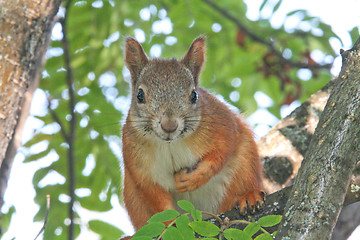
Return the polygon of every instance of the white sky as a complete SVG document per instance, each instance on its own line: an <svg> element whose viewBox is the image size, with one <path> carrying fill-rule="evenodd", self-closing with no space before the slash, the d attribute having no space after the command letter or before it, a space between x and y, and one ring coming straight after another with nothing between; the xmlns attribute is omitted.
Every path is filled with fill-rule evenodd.
<svg viewBox="0 0 360 240"><path fill-rule="evenodd" d="M42 226L42 223L34 223L32 219L39 208L33 201L35 194L32 184L32 178L35 171L41 166L45 166L51 163L52 159L45 159L41 161L23 164L24 156L21 152L15 158L9 183L5 197L6 204L3 208L4 211L11 205L16 205L16 213L13 217L12 224L7 234L3 236L2 240L8 240L14 237L18 240L34 238ZM350 38L347 32L360 23L360 1L356 0L345 0L341 1L335 0L312 0L292 1L288 0L283 2L282 6L273 18L271 23L275 26L283 21L285 13L289 12L296 9L307 9L311 15L321 17L323 21L331 25L333 29L342 39L344 46L337 42L332 43L334 48L341 50L339 48L350 49ZM103 214L103 216L124 231L128 233L132 233L132 229L130 224L123 209L119 207L118 200L115 198L111 201L114 206L114 210L109 213ZM247 0L249 8L247 14L249 18L254 20L259 18L259 14L258 9L262 2L261 0ZM269 113L262 108L249 119L261 118L259 119L266 119L265 124L274 124L277 120L270 116L266 117ZM34 98L37 107L32 109L32 114L34 114L45 100L44 96L42 91L36 91ZM27 139L31 134L34 128L41 127L41 123L33 121L26 125L24 135ZM90 213L78 206L76 206L84 220L88 220L99 217L99 213ZM96 235L81 235L77 240L93 240L98 239ZM336 66L331 72L335 75L340 71L340 57L335 60ZM256 129L257 134L260 135L268 129L261 124L260 129ZM293 106L285 110L284 114L297 106L296 102ZM262 11L261 16L268 17L267 11ZM165 28L169 24L165 17L164 13L160 13L164 15L165 23ZM143 37L141 31L138 30L139 38ZM170 30L166 28L161 31L166 32ZM352 238L353 240L358 239L358 235ZM143 17L146 18L146 10ZM265 97L258 94L258 97ZM156 25L156 30L160 27Z"/></svg>

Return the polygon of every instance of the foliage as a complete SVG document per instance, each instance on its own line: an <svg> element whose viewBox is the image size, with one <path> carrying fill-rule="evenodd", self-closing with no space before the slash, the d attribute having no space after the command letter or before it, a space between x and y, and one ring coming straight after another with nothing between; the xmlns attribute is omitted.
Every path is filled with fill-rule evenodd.
<svg viewBox="0 0 360 240"><path fill-rule="evenodd" d="M197 210L191 203L185 200L178 201L178 206L186 212L182 214L175 210L166 210L156 214L148 220L148 224L138 230L132 239L137 240L154 239L152 238L167 240L176 239L180 240L203 239L221 239L222 236L229 240L262 240L273 239L277 232L271 234L263 227L273 227L280 223L282 216L278 215L271 215L262 217L256 222L250 222L243 220L236 220L230 221L226 219L224 221L215 215L213 214ZM209 215L216 218L220 223L220 227L210 222L202 220L202 217L198 218L194 212L201 212L201 215ZM232 228L230 226L237 223L242 223L247 225L243 230ZM162 223L171 221L167 227ZM262 234L256 234L261 230Z"/></svg>
<svg viewBox="0 0 360 240"><path fill-rule="evenodd" d="M204 0L187 1L171 0L154 1L108 0L85 1L77 0L71 2L67 21L67 36L70 46L70 59L75 81L73 85L75 92L77 121L75 131L75 165L76 179L75 183L76 203L74 208L76 216L76 237L80 232L80 224L86 225L105 239L109 237L109 231L119 234L112 226L97 220L87 223L80 218L77 208L80 206L88 210L103 212L112 209L110 198L115 195L121 199L121 173L117 147L121 145L120 134L121 126L128 104L129 74L124 65L122 52L123 37L129 35L134 36L141 42L146 52L152 57L182 57L194 38L203 33L208 37L207 45L208 49L206 66L201 76L201 84L224 97L234 105L249 114L253 112L259 107L253 95L260 90L272 99L273 104L267 109L279 118L279 107L295 100L304 100L326 83L331 78L328 67L307 70L311 77L310 81L302 81L301 69L285 61L302 62L309 64L327 64L336 56L329 42L330 38L338 38L329 26L316 17L310 16L305 10L299 10L288 13L285 19L298 19L298 24L289 30L284 24L273 28L268 19L261 19L251 21L245 17L247 6L242 1L230 0L221 1L221 8L235 17L245 26L266 42L273 42L274 49L256 40ZM69 87L66 82L67 73L64 61L64 49L61 42L62 32L53 35L41 83L39 88L44 91L48 99L48 108L44 115L34 116L44 124L24 146L30 150L24 162L39 161L48 158L56 160L36 171L33 181L36 192L35 201L40 207L34 221L43 221L46 213L46 195L50 193L52 203L48 221L44 234L44 239L66 239L68 222L69 185L67 152L69 147L64 138L62 130L68 131L71 116L69 110ZM176 227L169 227L162 237L169 239L180 231L184 238L194 235L192 229L201 234L204 228L206 233L213 229L209 237L216 233L216 229L201 221L202 213L184 202L179 205L196 220L189 225L188 215L176 215ZM169 211L152 219L151 235L157 235L163 227L156 218L174 217L175 212ZM274 14L281 5L282 1L265 1L261 7L271 9ZM250 234L262 224L248 224L248 229L243 231L243 235ZM229 239L240 230L229 230L223 233ZM52 176L59 180L55 183L44 183L44 179ZM312 56L315 50L321 52L321 57L315 61ZM281 53L285 59L279 60L273 50ZM66 11L63 6L58 14L61 19ZM351 33L353 40L358 32L355 28ZM37 151L39 143L47 147ZM54 29L59 29L61 25L57 23Z"/></svg>
<svg viewBox="0 0 360 240"><path fill-rule="evenodd" d="M14 206L12 206L8 209L7 213L2 213L1 218L1 232L6 232L8 228L11 221L13 215L16 211Z"/></svg>

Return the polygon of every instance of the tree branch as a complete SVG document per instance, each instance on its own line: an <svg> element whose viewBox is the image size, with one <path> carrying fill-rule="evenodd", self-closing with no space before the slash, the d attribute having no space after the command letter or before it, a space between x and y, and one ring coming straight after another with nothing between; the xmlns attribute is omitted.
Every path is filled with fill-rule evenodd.
<svg viewBox="0 0 360 240"><path fill-rule="evenodd" d="M43 226L42 227L39 232L36 236L34 240L36 240L45 229L48 219L48 217L50 209L50 195L47 195L46 198L47 198L46 213Z"/></svg>
<svg viewBox="0 0 360 240"><path fill-rule="evenodd" d="M345 197L347 187L349 184L356 162L360 160L360 138L359 140L360 131L360 50L355 48L342 54L343 58L343 66L340 75L341 82L334 87L324 111L321 116L319 123L306 154L295 184L292 190L291 196L286 206L283 219L276 238L279 239L298 239L302 238L311 239L329 239L338 217Z"/></svg>
<svg viewBox="0 0 360 240"><path fill-rule="evenodd" d="M69 143L69 138L68 133L66 133L65 129L60 119L56 113L52 108L51 110L50 101L49 99L48 104L48 111L50 112L50 116L51 115L55 122L59 124L61 133L66 142Z"/></svg>
<svg viewBox="0 0 360 240"><path fill-rule="evenodd" d="M227 217L230 221L235 220L257 221L259 219L264 216L273 215L283 215L285 207L287 203L292 190L292 186L288 186L278 191L268 195L265 200L264 204L261 210L254 213L256 214L245 216L241 215L237 209L233 209L219 215L219 216L223 221ZM360 186L360 180L358 179L354 181L349 185L346 197L344 203L344 207L356 202L360 202L360 191L358 187L356 192L352 190L351 185ZM241 224L236 224L233 228L243 229L245 225ZM215 218L211 218L206 220L218 224L218 222ZM272 232L277 230L278 226L276 226L268 231Z"/></svg>
<svg viewBox="0 0 360 240"><path fill-rule="evenodd" d="M344 78L340 76L331 81L319 91L311 96L310 98L270 130L268 134L261 138L257 143L261 157L265 163L265 174L267 177L264 184L267 192L272 194L268 195L262 210L251 217L256 220L263 216L271 214L282 214L288 198L288 192L292 188L288 187L282 190L285 186L292 186L293 182L296 177L304 155L307 151L310 141L329 97L335 86L340 85ZM358 162L346 195L344 206L360 201L360 162ZM235 209L221 215L226 216L232 219L242 219L249 220L249 218L240 216ZM289 173L287 176L284 171ZM286 177L281 176L286 175Z"/></svg>
<svg viewBox="0 0 360 240"><path fill-rule="evenodd" d="M266 40L265 38L256 34L251 31L235 17L232 15L227 11L216 4L213 1L209 0L203 0L206 4L210 6L226 18L233 22L237 27L237 28L241 30L254 41L260 43L264 45L273 53L279 58L279 61L287 64L293 67L299 68L318 69L330 69L332 66L332 64L326 64L322 65L318 64L312 64L294 61L284 58L282 52L278 51L274 44L274 42Z"/></svg>
<svg viewBox="0 0 360 240"><path fill-rule="evenodd" d="M66 139L69 146L68 152L68 156L69 186L69 194L70 198L69 207L69 216L70 222L68 234L68 239L70 240L74 239L74 208L73 210L75 199L75 159L74 152L76 120L75 107L76 99L75 101L74 83L74 79L71 65L70 56L70 52L69 41L67 35L67 22L68 16L70 9L71 4L71 0L67 0L65 7L65 14L64 18L60 20L62 27L63 36L62 41L63 46L64 54L65 67L67 71L66 79L69 91L69 95L70 99L69 104L69 109L71 117L69 124L69 132Z"/></svg>

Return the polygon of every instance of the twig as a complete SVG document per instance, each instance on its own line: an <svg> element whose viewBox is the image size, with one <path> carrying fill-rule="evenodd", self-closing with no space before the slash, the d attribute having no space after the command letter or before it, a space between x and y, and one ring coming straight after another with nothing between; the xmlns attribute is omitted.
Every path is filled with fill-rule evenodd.
<svg viewBox="0 0 360 240"><path fill-rule="evenodd" d="M39 236L45 229L47 222L50 209L50 196L49 194L45 197L47 198L46 213L43 226L42 227L37 235L34 240L36 240Z"/></svg>
<svg viewBox="0 0 360 240"><path fill-rule="evenodd" d="M67 143L68 141L68 134L66 132L60 119L56 113L52 108L51 110L50 101L49 99L48 102L48 110L50 113L52 117L55 121L55 122L59 124L61 133L64 138Z"/></svg>
<svg viewBox="0 0 360 240"><path fill-rule="evenodd" d="M232 22L237 26L237 28L241 30L248 36L253 40L262 44L269 48L269 50L277 56L281 62L287 63L289 65L298 68L319 69L330 69L332 65L333 64L326 64L322 65L318 64L310 64L301 62L293 61L289 59L284 58L282 52L278 51L274 45L273 41L268 41L256 34L251 31L235 17L232 15L227 11L216 4L210 0L203 0L203 1Z"/></svg>
<svg viewBox="0 0 360 240"><path fill-rule="evenodd" d="M229 222L229 226L231 226L233 224L237 224L241 223L246 224L248 225L252 223L252 222L244 220L234 220ZM264 229L264 228L260 226L260 230L264 233L266 233L270 234L269 232Z"/></svg>
<svg viewBox="0 0 360 240"><path fill-rule="evenodd" d="M66 24L71 4L71 0L67 0L65 7L65 14L64 18L60 20L62 27L63 36L62 41L63 46L64 54L65 67L67 71L67 76L66 78L69 91L70 102L69 103L69 110L71 115L71 119L69 123L69 132L67 140L69 146L68 153L68 158L69 164L68 168L69 172L69 194L70 198L69 207L69 216L70 222L68 234L69 240L74 240L74 212L73 208L75 200L75 192L74 194L75 186L75 173L74 154L75 132L76 123L75 104L74 79L71 65L70 56L70 52L69 41L67 35L67 24Z"/></svg>
<svg viewBox="0 0 360 240"><path fill-rule="evenodd" d="M215 214L209 212L203 211L202 212L203 214L208 215L216 219L220 224L224 224L224 221L219 217Z"/></svg>

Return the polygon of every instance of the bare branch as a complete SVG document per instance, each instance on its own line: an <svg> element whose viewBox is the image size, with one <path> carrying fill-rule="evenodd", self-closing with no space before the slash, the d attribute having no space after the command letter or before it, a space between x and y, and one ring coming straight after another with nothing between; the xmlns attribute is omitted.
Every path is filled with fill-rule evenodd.
<svg viewBox="0 0 360 240"><path fill-rule="evenodd" d="M75 199L75 160L74 151L76 120L75 107L76 99L75 101L74 82L73 72L72 70L70 58L70 51L69 42L67 34L67 20L71 5L71 0L67 0L65 7L65 14L64 18L60 20L62 27L63 36L62 41L63 46L64 54L65 67L67 71L66 79L69 91L70 102L69 103L69 109L71 117L69 124L69 132L67 140L69 146L68 153L69 189L70 202L69 203L69 215L70 223L68 232L69 236L68 235L69 240L74 239L74 210L73 210Z"/></svg>
<svg viewBox="0 0 360 240"><path fill-rule="evenodd" d="M326 64L322 65L318 64L310 64L301 62L293 61L289 59L284 58L282 52L278 51L274 44L274 42L266 40L266 39L258 35L251 31L235 17L232 15L227 11L216 4L213 1L209 0L202 0L222 15L234 23L237 27L237 28L241 30L248 36L253 40L260 43L264 45L273 53L279 58L279 61L287 64L293 67L299 68L318 69L330 69L332 65L333 64Z"/></svg>
<svg viewBox="0 0 360 240"><path fill-rule="evenodd" d="M58 123L60 127L60 131L61 131L63 137L68 144L69 141L69 137L65 130L64 126L63 125L63 124L58 116L55 111L51 108L50 103L50 99L48 102L48 110L50 113L50 114L56 123Z"/></svg>

